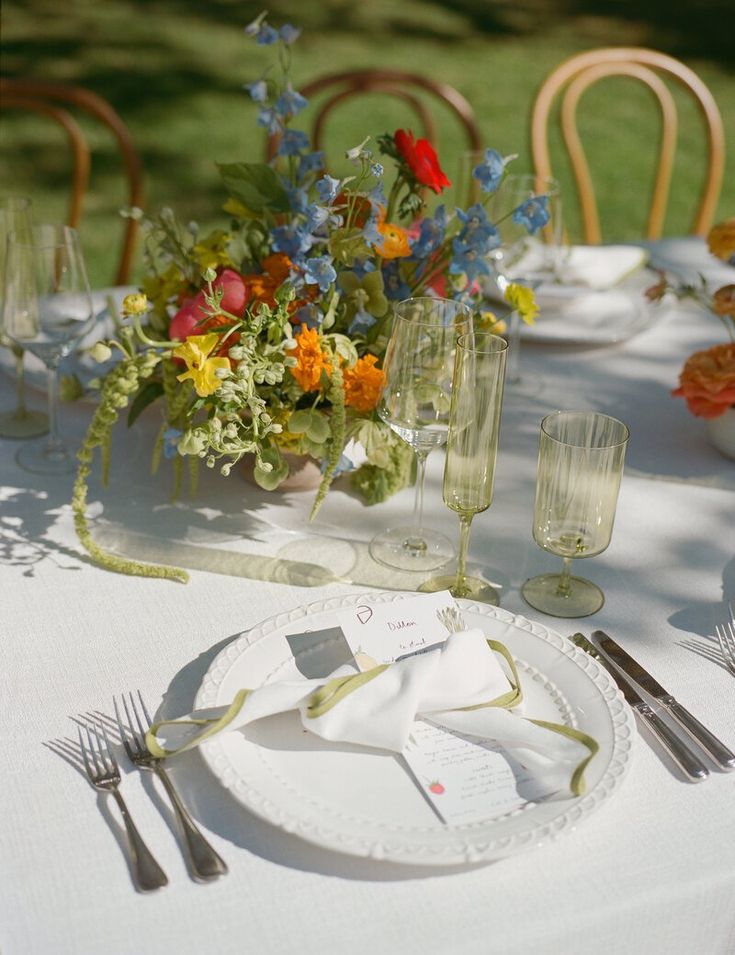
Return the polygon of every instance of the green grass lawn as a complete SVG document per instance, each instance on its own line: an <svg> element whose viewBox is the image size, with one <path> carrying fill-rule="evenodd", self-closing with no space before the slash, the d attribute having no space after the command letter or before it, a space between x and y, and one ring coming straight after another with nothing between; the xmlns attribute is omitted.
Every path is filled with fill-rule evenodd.
<svg viewBox="0 0 735 955"><path fill-rule="evenodd" d="M4 0L2 73L55 79L85 85L111 101L128 124L143 155L147 180L147 210L170 204L184 220L195 219L205 227L217 223L223 196L214 161L254 160L263 156L263 133L255 124L255 111L241 85L257 78L273 57L273 48L257 47L241 30L260 7L230 0L167 0L66 0L62 16L56 0ZM528 114L535 92L545 75L566 56L596 46L625 43L657 46L656 36L643 27L602 17L546 21L542 28L479 32L466 14L429 0L368 0L360 5L339 0L308 4L287 0L270 6L273 22L289 20L305 28L294 50L293 76L296 86L325 72L378 65L420 72L456 86L474 106L485 142L504 153L519 152L514 171L528 170ZM609 80L585 98L583 133L588 138L591 165L598 173L603 225L607 240L639 237L646 214L637 184L647 184L654 174L648 148L658 137L658 121L648 95L629 80ZM2 115L1 189L32 195L38 219L63 218L67 206L63 186L68 173L63 137L54 125L7 110ZM99 154L81 231L94 285L110 283L120 234L114 213L124 202L111 143L103 134L95 139ZM702 126L698 116L683 100L682 129L667 234L688 232L702 155ZM400 106L381 97L344 107L329 126L327 152L334 156L365 138L410 122ZM735 129L735 78L714 60L698 57L685 60L713 90L729 131ZM463 143L450 114L440 113L440 157L451 178L456 174ZM719 216L735 212L735 162L731 148ZM565 218L574 238L577 224L572 202L565 201ZM567 170L558 167L565 195L572 195Z"/></svg>

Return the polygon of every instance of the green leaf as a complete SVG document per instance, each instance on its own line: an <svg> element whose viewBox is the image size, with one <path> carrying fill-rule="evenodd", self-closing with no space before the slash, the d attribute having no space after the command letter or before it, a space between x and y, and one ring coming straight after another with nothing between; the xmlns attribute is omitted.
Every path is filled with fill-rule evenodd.
<svg viewBox="0 0 735 955"><path fill-rule="evenodd" d="M314 411L311 416L311 421L307 430L307 436L312 440L320 444L325 442L329 436L330 432L329 420L323 413Z"/></svg>
<svg viewBox="0 0 735 955"><path fill-rule="evenodd" d="M275 490L278 486L287 476L289 472L288 464L283 459L277 449L273 448L265 448L261 456L262 460L273 465L272 470L268 471L263 470L257 462L253 474L257 484L264 489L270 491Z"/></svg>
<svg viewBox="0 0 735 955"><path fill-rule="evenodd" d="M145 408L159 397L164 394L163 384L159 381L152 380L147 382L138 392L132 402L128 413L127 426L131 427Z"/></svg>
<svg viewBox="0 0 735 955"><path fill-rule="evenodd" d="M292 433L306 433L310 430L312 418L312 409L302 409L292 413L288 421L288 431Z"/></svg>
<svg viewBox="0 0 735 955"><path fill-rule="evenodd" d="M217 164L225 186L232 197L236 199L253 212L260 213L267 209L276 212L285 212L289 210L288 196L275 171L265 163L240 163Z"/></svg>

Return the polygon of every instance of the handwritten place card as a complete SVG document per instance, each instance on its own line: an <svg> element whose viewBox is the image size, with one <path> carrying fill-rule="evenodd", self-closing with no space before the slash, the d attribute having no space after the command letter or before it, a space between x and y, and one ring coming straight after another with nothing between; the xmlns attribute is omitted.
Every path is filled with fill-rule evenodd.
<svg viewBox="0 0 735 955"><path fill-rule="evenodd" d="M414 781L441 820L452 825L469 824L505 814L550 794L550 790L517 763L511 764L500 747L452 732L422 719L415 721L403 754ZM338 621L360 669L368 669L380 663L391 663L413 654L425 652L444 642L450 633L436 614L457 605L450 593L445 591L440 593L419 595L385 604L362 604L336 612Z"/></svg>

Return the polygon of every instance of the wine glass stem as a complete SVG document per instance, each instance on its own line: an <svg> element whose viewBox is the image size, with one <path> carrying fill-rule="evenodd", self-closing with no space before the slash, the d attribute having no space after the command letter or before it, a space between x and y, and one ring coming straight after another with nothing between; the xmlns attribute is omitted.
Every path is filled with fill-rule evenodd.
<svg viewBox="0 0 735 955"><path fill-rule="evenodd" d="M452 592L454 596L463 596L467 591L465 579L466 577L466 565L472 519L474 514L460 514L460 532L457 571L457 577Z"/></svg>
<svg viewBox="0 0 735 955"><path fill-rule="evenodd" d="M521 325L520 313L514 309L510 315L508 333L508 348L506 366L506 381L511 384L517 384L520 380L519 364L520 342L520 323Z"/></svg>
<svg viewBox="0 0 735 955"><path fill-rule="evenodd" d="M556 591L556 596L565 597L569 595L571 588L571 576L572 558L568 557L564 557L562 571L560 575Z"/></svg>
<svg viewBox="0 0 735 955"><path fill-rule="evenodd" d="M47 366L48 373L47 378L49 431L46 446L46 451L50 454L63 452L64 447L59 434L58 407L58 361Z"/></svg>
<svg viewBox="0 0 735 955"><path fill-rule="evenodd" d="M414 503L413 519L412 523L415 530L421 529L423 525L423 507L424 489L427 457L429 452L425 450L418 450L415 452L417 464L417 473Z"/></svg>
<svg viewBox="0 0 735 955"><path fill-rule="evenodd" d="M17 403L16 416L23 419L27 415L27 410L25 402L25 375L24 350L15 345L12 350L15 358L16 373Z"/></svg>

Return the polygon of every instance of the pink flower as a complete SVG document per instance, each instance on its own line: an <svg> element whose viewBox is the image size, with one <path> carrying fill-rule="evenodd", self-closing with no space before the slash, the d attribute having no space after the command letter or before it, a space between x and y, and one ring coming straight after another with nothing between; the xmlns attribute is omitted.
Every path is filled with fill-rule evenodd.
<svg viewBox="0 0 735 955"><path fill-rule="evenodd" d="M205 292L201 289L193 298L186 301L172 319L169 328L169 339L183 341L191 335L199 334L207 330L206 326L210 320L205 310ZM213 282L213 288L217 290L221 289L223 294L220 306L223 311L241 317L249 300L250 293L242 275L231 269L224 269Z"/></svg>

